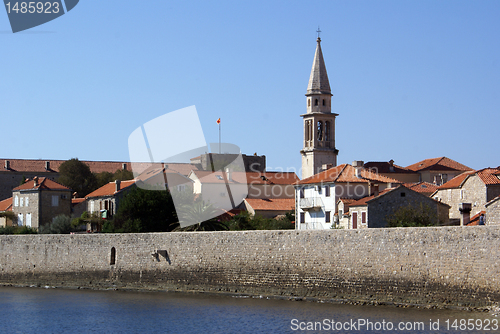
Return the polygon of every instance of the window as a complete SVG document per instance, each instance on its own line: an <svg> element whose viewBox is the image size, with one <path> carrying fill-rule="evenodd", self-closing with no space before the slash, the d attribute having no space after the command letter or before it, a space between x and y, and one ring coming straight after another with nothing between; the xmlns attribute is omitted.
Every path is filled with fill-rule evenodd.
<svg viewBox="0 0 500 334"><path fill-rule="evenodd" d="M25 197L25 206L28 207L29 203L29 198L27 197Z"/></svg>
<svg viewBox="0 0 500 334"><path fill-rule="evenodd" d="M115 265L116 261L116 251L115 247L113 247L111 248L110 261L110 265Z"/></svg>
<svg viewBox="0 0 500 334"><path fill-rule="evenodd" d="M317 188L318 193L321 194L322 192L322 186L320 185L318 185Z"/></svg>
<svg viewBox="0 0 500 334"><path fill-rule="evenodd" d="M328 186L325 186L325 196L328 197L330 196L330 186L326 185Z"/></svg>
<svg viewBox="0 0 500 334"><path fill-rule="evenodd" d="M318 140L322 141L323 139L323 135L324 131L323 127L323 123L322 121L318 121L317 124L317 140Z"/></svg>
<svg viewBox="0 0 500 334"><path fill-rule="evenodd" d="M300 198L304 198L305 197L304 192L304 188L300 188L299 192L300 194Z"/></svg>
<svg viewBox="0 0 500 334"><path fill-rule="evenodd" d="M448 181L448 175L446 174L442 174L442 182L445 183Z"/></svg>
<svg viewBox="0 0 500 334"><path fill-rule="evenodd" d="M361 217L361 222L362 224L366 224L366 212L362 212Z"/></svg>
<svg viewBox="0 0 500 334"><path fill-rule="evenodd" d="M315 106L318 106L318 99L315 99Z"/></svg>
<svg viewBox="0 0 500 334"><path fill-rule="evenodd" d="M19 199L17 195L16 195L14 199L14 205L15 207L19 206Z"/></svg>
<svg viewBox="0 0 500 334"><path fill-rule="evenodd" d="M323 98L322 103L324 107L325 105L325 100Z"/></svg>
<svg viewBox="0 0 500 334"><path fill-rule="evenodd" d="M330 223L331 212L329 211L325 211L325 223Z"/></svg>
<svg viewBox="0 0 500 334"><path fill-rule="evenodd" d="M52 206L56 207L57 206L59 205L59 196L53 195L52 198Z"/></svg>
<svg viewBox="0 0 500 334"><path fill-rule="evenodd" d="M18 215L18 226L23 226L23 215L24 214L20 213Z"/></svg>
<svg viewBox="0 0 500 334"><path fill-rule="evenodd" d="M400 195L401 197L405 197L406 193L405 195L405 192L401 192Z"/></svg>
<svg viewBox="0 0 500 334"><path fill-rule="evenodd" d="M24 199L22 196L20 199L20 207L23 207L24 205Z"/></svg>
<svg viewBox="0 0 500 334"><path fill-rule="evenodd" d="M326 121L325 124L325 141L329 141L331 140L330 127L331 127L330 125L330 121Z"/></svg>
<svg viewBox="0 0 500 334"><path fill-rule="evenodd" d="M300 223L305 223L305 214L306 213L302 212L300 214Z"/></svg>
<svg viewBox="0 0 500 334"><path fill-rule="evenodd" d="M27 213L26 216L26 225L27 227L31 227L31 213Z"/></svg>
<svg viewBox="0 0 500 334"><path fill-rule="evenodd" d="M464 200L466 195L465 192L465 190L463 189L461 190L460 191L460 196L462 200Z"/></svg>
<svg viewBox="0 0 500 334"><path fill-rule="evenodd" d="M357 212L353 212L352 215L352 227L353 229L357 229Z"/></svg>
<svg viewBox="0 0 500 334"><path fill-rule="evenodd" d="M311 104L311 100L309 99L308 99L308 106L309 108Z"/></svg>
<svg viewBox="0 0 500 334"><path fill-rule="evenodd" d="M343 211L341 210L339 210L339 219L342 219L343 213Z"/></svg>
<svg viewBox="0 0 500 334"><path fill-rule="evenodd" d="M185 190L186 188L187 187L183 184L177 186L177 190L181 192Z"/></svg>
<svg viewBox="0 0 500 334"><path fill-rule="evenodd" d="M94 206L94 201L91 201L90 204L90 213L93 213L95 209Z"/></svg>

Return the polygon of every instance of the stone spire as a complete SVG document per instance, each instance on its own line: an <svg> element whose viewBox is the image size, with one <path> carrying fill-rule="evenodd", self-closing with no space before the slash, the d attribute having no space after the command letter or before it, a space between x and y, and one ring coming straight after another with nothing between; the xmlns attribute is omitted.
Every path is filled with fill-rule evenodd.
<svg viewBox="0 0 500 334"><path fill-rule="evenodd" d="M306 95L321 94L331 94L331 92L325 64L320 44L321 40L318 36L317 41L317 46L313 63Z"/></svg>

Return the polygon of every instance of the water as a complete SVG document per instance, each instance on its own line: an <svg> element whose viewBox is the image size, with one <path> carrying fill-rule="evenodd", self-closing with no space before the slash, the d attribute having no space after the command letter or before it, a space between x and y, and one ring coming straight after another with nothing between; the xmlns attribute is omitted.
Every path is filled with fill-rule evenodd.
<svg viewBox="0 0 500 334"><path fill-rule="evenodd" d="M397 326L402 323L408 333L492 333L499 332L500 328L494 329L498 319L487 313L450 310L438 310L407 308L399 308L387 306L358 306L296 301L250 298L242 298L197 294L182 294L176 293L75 290L0 287L0 333L261 333L390 333L388 326L392 323L394 333ZM473 330L460 331L460 319L472 319L476 324ZM359 319L371 321L373 328L357 327ZM343 330L331 330L331 320L343 324ZM431 330L430 319L435 325L439 319L440 330ZM477 330L481 324L483 326L490 322L490 330L486 331ZM451 327L457 318L456 329L446 330L446 319ZM415 329L419 323L424 325L423 329ZM381 329L376 331L377 326L385 326L386 330ZM316 321L316 330L305 330L313 327ZM462 329L466 327L466 322L462 321Z"/></svg>

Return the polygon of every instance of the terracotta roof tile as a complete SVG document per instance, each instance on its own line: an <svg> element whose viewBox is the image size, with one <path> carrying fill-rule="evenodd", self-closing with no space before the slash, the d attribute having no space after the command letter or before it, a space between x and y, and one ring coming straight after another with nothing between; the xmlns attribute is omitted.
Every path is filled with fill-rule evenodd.
<svg viewBox="0 0 500 334"><path fill-rule="evenodd" d="M297 184L305 184L328 183L366 183L370 182L391 183L398 184L401 182L394 179L377 174L366 169L362 168L361 173L361 178L356 177L355 172L355 168L348 164L343 164L319 173L312 176L296 183Z"/></svg>
<svg viewBox="0 0 500 334"><path fill-rule="evenodd" d="M375 195L367 196L358 200L357 200L349 205L349 207L360 206L368 205L367 204L367 202L375 198L385 194L397 188L388 188L381 191L376 197Z"/></svg>
<svg viewBox="0 0 500 334"><path fill-rule="evenodd" d="M438 186L434 184L427 182L419 182L415 183L406 183L403 185L407 188L417 192L427 194L431 194L435 192L438 188Z"/></svg>
<svg viewBox="0 0 500 334"><path fill-rule="evenodd" d="M85 201L87 199L83 198L72 198L71 200L71 204L74 205L80 204L81 203Z"/></svg>
<svg viewBox="0 0 500 334"><path fill-rule="evenodd" d="M262 199L246 198L245 200L254 210L277 211L293 210L295 207L295 199L291 198L292 199L272 198Z"/></svg>
<svg viewBox="0 0 500 334"><path fill-rule="evenodd" d="M446 183L438 187L439 190L444 189L453 189L460 188L464 182L469 176L476 175L482 180L485 185L495 185L500 184L500 180L497 175L500 171L500 169L496 168L486 168L481 170L465 172L455 177Z"/></svg>
<svg viewBox="0 0 500 334"><path fill-rule="evenodd" d="M470 222L465 226L478 226L479 224L479 219L481 214L485 214L487 212L485 211L481 211L475 215L474 216L470 218Z"/></svg>
<svg viewBox="0 0 500 334"><path fill-rule="evenodd" d="M446 157L440 157L438 158L426 159L406 167L408 169L415 171L431 170L438 171L471 171L472 169L466 166Z"/></svg>
<svg viewBox="0 0 500 334"><path fill-rule="evenodd" d="M120 189L117 193L116 190L116 183L114 182L110 182L102 187L87 195L85 198L100 197L108 196L112 196L135 184L137 180L128 180L126 181L121 181L120 185Z"/></svg>
<svg viewBox="0 0 500 334"><path fill-rule="evenodd" d="M0 201L0 212L5 211L12 211L12 207L13 199L11 196L10 198Z"/></svg>
<svg viewBox="0 0 500 334"><path fill-rule="evenodd" d="M70 191L71 189L61 184L51 180L45 177L39 177L35 186L35 180L29 180L23 184L13 189L13 191L24 190L66 190Z"/></svg>

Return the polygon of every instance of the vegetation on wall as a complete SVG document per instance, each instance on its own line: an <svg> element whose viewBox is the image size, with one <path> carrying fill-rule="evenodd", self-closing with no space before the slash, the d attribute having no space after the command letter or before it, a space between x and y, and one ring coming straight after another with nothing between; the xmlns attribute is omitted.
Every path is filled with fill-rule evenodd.
<svg viewBox="0 0 500 334"><path fill-rule="evenodd" d="M246 211L234 216L231 220L226 222L228 229L232 231L247 230L275 230L290 229L294 229L293 221L295 220L294 213L293 211L286 213L285 216L278 219L266 218L256 215L253 217Z"/></svg>

